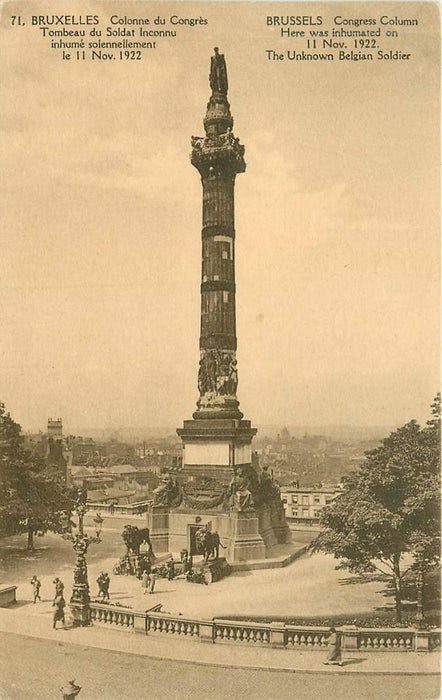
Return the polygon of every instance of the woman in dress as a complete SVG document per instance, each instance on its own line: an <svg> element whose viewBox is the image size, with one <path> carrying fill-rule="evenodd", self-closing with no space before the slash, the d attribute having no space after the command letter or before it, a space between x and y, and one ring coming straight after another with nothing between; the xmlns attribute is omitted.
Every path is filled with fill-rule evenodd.
<svg viewBox="0 0 442 700"><path fill-rule="evenodd" d="M336 664L342 667L343 666L341 654L340 639L338 634L335 628L331 627L329 631L329 635L327 639L327 644L329 648L327 659L323 664Z"/></svg>
<svg viewBox="0 0 442 700"><path fill-rule="evenodd" d="M53 616L53 629L56 629L56 625L57 621L61 621L65 626L65 619L64 608L66 604L62 594L57 596L54 600L53 605L55 608Z"/></svg>
<svg viewBox="0 0 442 700"><path fill-rule="evenodd" d="M141 577L141 585L143 590L143 594L146 594L150 583L148 571L144 570Z"/></svg>
<svg viewBox="0 0 442 700"><path fill-rule="evenodd" d="M156 580L157 576L157 569L153 568L150 575L150 582L149 593L152 594L154 593Z"/></svg>

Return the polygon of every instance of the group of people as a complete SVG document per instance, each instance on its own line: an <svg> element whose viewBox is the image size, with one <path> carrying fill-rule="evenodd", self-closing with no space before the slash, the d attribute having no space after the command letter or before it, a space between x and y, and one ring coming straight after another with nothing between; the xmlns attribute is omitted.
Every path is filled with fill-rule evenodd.
<svg viewBox="0 0 442 700"><path fill-rule="evenodd" d="M53 629L56 629L56 623L60 620L64 626L65 624L65 615L64 610L66 606L66 602L64 598L64 584L57 576L53 581L55 588L55 593L52 605L54 607L53 620ZM99 588L98 597L102 596L103 601L110 599L109 592L110 578L107 572L102 571L97 580ZM41 583L37 575L34 575L30 582L32 586L33 594L33 602L35 605L37 601L43 601L40 594L41 590Z"/></svg>
<svg viewBox="0 0 442 700"><path fill-rule="evenodd" d="M147 593L152 594L154 593L157 576L157 571L156 567L152 567L149 559L147 558L144 562L142 571L141 572L141 585L143 590L143 594Z"/></svg>
<svg viewBox="0 0 442 700"><path fill-rule="evenodd" d="M64 584L57 576L53 581L55 588L55 593L52 605L55 609L53 615L53 629L56 629L56 622L61 621L65 626L65 620L64 609L66 605L64 597ZM30 582L32 586L33 594L33 603L36 604L37 600L42 601L40 593L41 591L41 583L37 575L34 574Z"/></svg>
<svg viewBox="0 0 442 700"><path fill-rule="evenodd" d="M110 578L107 572L102 571L97 579L98 588L99 588L97 597L100 598L101 595L103 600L109 600L110 596L109 594Z"/></svg>

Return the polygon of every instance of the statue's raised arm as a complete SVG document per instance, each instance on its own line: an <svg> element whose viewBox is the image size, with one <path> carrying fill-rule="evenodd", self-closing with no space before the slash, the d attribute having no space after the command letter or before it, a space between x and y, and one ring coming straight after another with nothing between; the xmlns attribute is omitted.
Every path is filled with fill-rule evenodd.
<svg viewBox="0 0 442 700"><path fill-rule="evenodd" d="M210 86L213 93L217 92L222 94L227 95L228 87L227 72L225 60L223 54L219 54L219 50L216 46L214 49L215 54L211 58L211 64L209 80L210 80Z"/></svg>

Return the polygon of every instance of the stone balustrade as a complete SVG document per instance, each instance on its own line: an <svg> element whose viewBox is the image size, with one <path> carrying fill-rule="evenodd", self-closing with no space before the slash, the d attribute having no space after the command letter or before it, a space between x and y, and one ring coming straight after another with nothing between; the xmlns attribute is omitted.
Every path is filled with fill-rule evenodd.
<svg viewBox="0 0 442 700"><path fill-rule="evenodd" d="M99 623L109 624L127 628L134 628L134 611L129 608L125 608L123 607L91 602L90 605L91 621Z"/></svg>
<svg viewBox="0 0 442 700"><path fill-rule="evenodd" d="M412 630L378 629L366 629L358 631L357 636L357 648L364 651L371 651L369 650L380 651L384 650L393 651L401 651L414 650L415 646L416 631Z"/></svg>
<svg viewBox="0 0 442 700"><path fill-rule="evenodd" d="M183 616L176 617L167 613L153 612L148 611L147 615L146 634L166 634L191 638L199 638L199 621L182 617Z"/></svg>
<svg viewBox="0 0 442 700"><path fill-rule="evenodd" d="M320 627L301 628L293 626L285 626L285 644L288 648L317 650L324 650L327 646L326 641L328 634L328 630Z"/></svg>
<svg viewBox="0 0 442 700"><path fill-rule="evenodd" d="M268 624L217 619L213 621L213 641L223 643L236 643L246 645L255 645L264 646L270 644L270 629Z"/></svg>
<svg viewBox="0 0 442 700"><path fill-rule="evenodd" d="M252 646L319 651L326 651L328 630L318 626L304 626L289 625L282 622L267 623L220 619L197 620L160 611L160 604L144 612L107 604L94 602L90 605L92 622L106 624L137 631L147 635L160 636L167 635L171 637L220 644L218 643ZM341 636L341 645L344 652L428 652L441 649L441 630L422 630L411 628L359 628L352 626L345 626L337 629Z"/></svg>
<svg viewBox="0 0 442 700"><path fill-rule="evenodd" d="M117 504L113 505L106 503L100 503L88 502L88 507L91 515L92 511L96 511L107 516L114 516L123 515L138 516L144 518L148 508L148 504L152 501L144 501L139 503L129 504Z"/></svg>

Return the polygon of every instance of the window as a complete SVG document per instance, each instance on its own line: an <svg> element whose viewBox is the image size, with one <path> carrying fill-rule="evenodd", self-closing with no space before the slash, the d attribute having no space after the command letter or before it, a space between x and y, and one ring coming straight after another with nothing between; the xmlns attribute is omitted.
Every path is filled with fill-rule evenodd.
<svg viewBox="0 0 442 700"><path fill-rule="evenodd" d="M303 517L308 517L309 513L309 510L307 508L303 508L302 513L303 513Z"/></svg>
<svg viewBox="0 0 442 700"><path fill-rule="evenodd" d="M222 253L222 258L226 260L229 259L229 254L227 250L223 250Z"/></svg>
<svg viewBox="0 0 442 700"><path fill-rule="evenodd" d="M223 301L224 303L228 303L229 301L229 292L227 291L223 291Z"/></svg>
<svg viewBox="0 0 442 700"><path fill-rule="evenodd" d="M314 510L314 516L315 518L319 518L321 511L319 510Z"/></svg>
<svg viewBox="0 0 442 700"><path fill-rule="evenodd" d="M292 516L294 517L298 517L298 510L293 508L292 509Z"/></svg>
<svg viewBox="0 0 442 700"><path fill-rule="evenodd" d="M308 502L308 495L303 495L302 498L302 503L304 504L308 504L309 500Z"/></svg>
<svg viewBox="0 0 442 700"><path fill-rule="evenodd" d="M318 496L314 496L314 502L315 504L319 504L320 502L320 497Z"/></svg>
<svg viewBox="0 0 442 700"><path fill-rule="evenodd" d="M296 495L292 495L292 502L293 504L297 504L298 502L298 496Z"/></svg>

